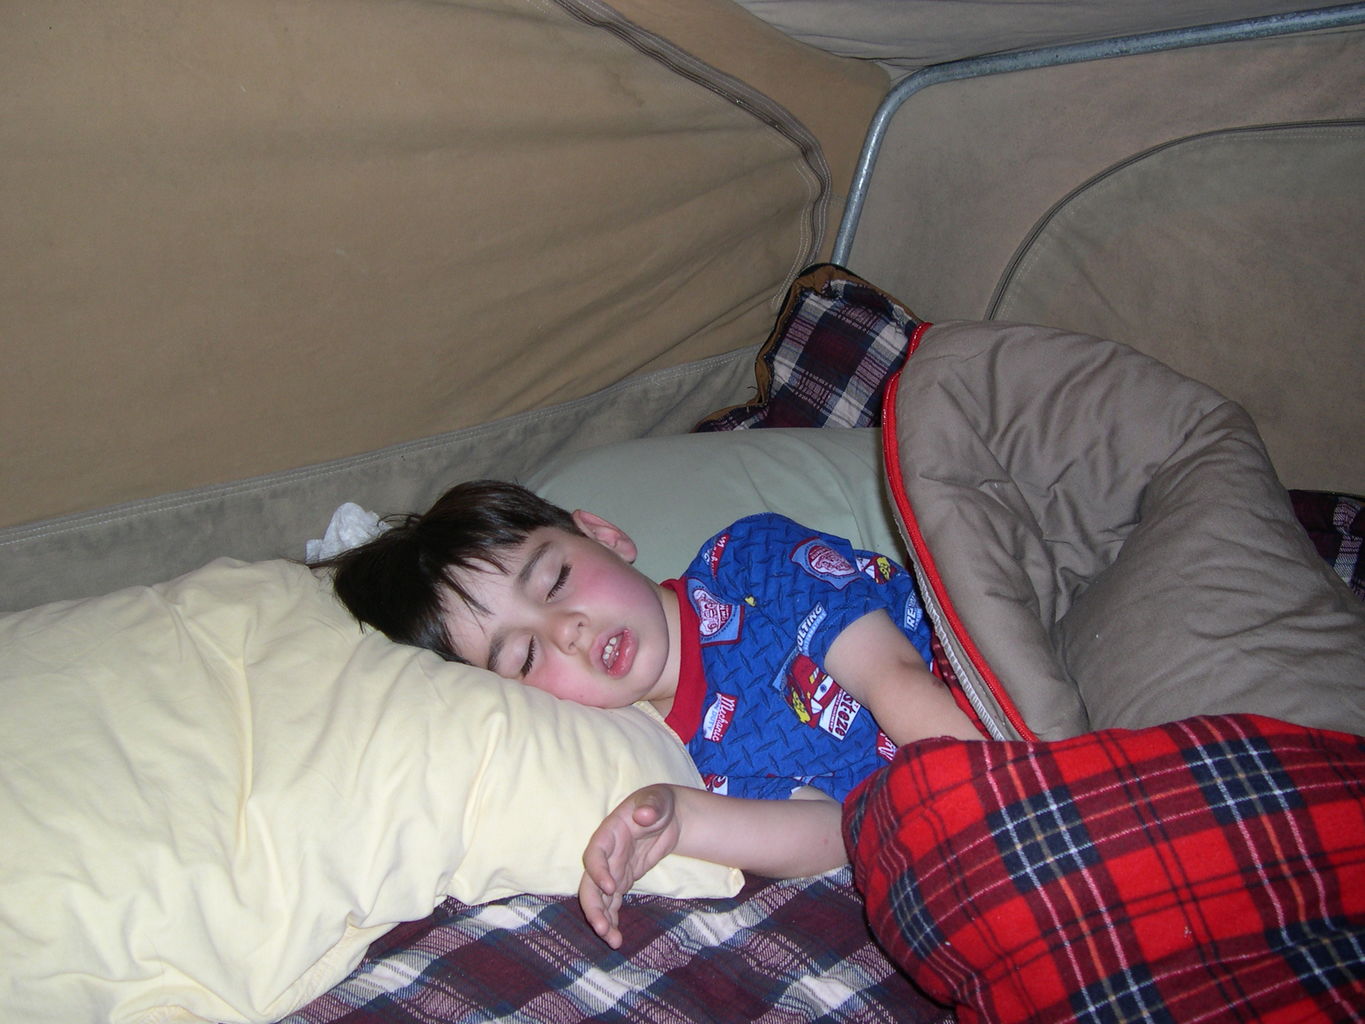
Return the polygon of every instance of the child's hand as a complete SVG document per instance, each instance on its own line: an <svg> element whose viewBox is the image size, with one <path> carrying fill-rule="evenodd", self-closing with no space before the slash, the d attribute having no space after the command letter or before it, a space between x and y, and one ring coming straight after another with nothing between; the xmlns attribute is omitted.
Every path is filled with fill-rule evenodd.
<svg viewBox="0 0 1365 1024"><path fill-rule="evenodd" d="M585 871L579 887L580 904L590 927L614 949L621 947L623 938L619 928L619 910L624 896L641 876L676 848L680 833L674 789L667 785L652 785L638 790L619 805L601 824L590 839L583 855Z"/></svg>
<svg viewBox="0 0 1365 1024"><path fill-rule="evenodd" d="M841 834L841 804L819 793L819 799L744 799L718 795L702 789L660 784L638 789L606 818L591 837L583 857L585 872L579 888L580 904L591 927L613 948L620 948L619 911L624 896L640 877L667 855L674 852L770 877L791 878L817 874L848 862Z"/></svg>

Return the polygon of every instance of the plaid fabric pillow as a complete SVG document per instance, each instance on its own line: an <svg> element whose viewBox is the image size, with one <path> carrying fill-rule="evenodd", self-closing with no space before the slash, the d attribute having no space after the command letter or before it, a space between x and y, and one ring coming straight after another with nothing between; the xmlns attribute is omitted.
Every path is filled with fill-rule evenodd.
<svg viewBox="0 0 1365 1024"><path fill-rule="evenodd" d="M700 422L695 429L700 432L759 427L864 427L878 424L885 383L904 361L920 332L927 327L896 299L848 271L829 263L808 269L793 284L773 330L761 349L756 364L756 400L752 403L717 412Z"/></svg>
<svg viewBox="0 0 1365 1024"><path fill-rule="evenodd" d="M1319 553L1358 597L1365 599L1365 560L1362 556L1362 547L1365 543L1365 498L1319 491L1291 490L1290 494L1296 517L1305 528Z"/></svg>
<svg viewBox="0 0 1365 1024"><path fill-rule="evenodd" d="M957 1005L961 1022L1358 1020L1365 1004L1365 738L1296 727L1252 715L1198 718L1139 731L1107 731L1049 743L930 740L902 748L893 763L863 784L846 803L845 829L858 886L864 892L873 929L890 953L931 996Z"/></svg>

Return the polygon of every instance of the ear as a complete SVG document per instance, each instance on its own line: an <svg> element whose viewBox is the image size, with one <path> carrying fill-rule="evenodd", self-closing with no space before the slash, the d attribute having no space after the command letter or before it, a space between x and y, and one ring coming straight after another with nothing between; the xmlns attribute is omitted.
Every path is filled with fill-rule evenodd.
<svg viewBox="0 0 1365 1024"><path fill-rule="evenodd" d="M582 532L611 550L628 563L633 563L638 553L638 547L625 531L595 513L580 509L571 513L575 523Z"/></svg>

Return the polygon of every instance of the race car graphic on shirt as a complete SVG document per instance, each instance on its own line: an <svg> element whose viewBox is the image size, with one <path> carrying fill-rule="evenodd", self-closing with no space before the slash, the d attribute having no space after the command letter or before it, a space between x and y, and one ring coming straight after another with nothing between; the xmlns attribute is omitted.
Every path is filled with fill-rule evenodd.
<svg viewBox="0 0 1365 1024"><path fill-rule="evenodd" d="M843 739L854 720L862 709L862 705L844 690L808 656L799 653L791 662L785 677L785 699L799 720L806 725L820 728L839 739Z"/></svg>

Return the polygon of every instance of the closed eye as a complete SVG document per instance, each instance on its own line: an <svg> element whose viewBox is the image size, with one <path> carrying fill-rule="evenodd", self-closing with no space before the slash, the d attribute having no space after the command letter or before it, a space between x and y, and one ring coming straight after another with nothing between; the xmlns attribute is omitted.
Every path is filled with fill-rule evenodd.
<svg viewBox="0 0 1365 1024"><path fill-rule="evenodd" d="M536 645L533 637L528 643L527 654L525 659L519 671L520 677L524 678L528 676L534 665L536 654Z"/></svg>
<svg viewBox="0 0 1365 1024"><path fill-rule="evenodd" d="M567 582L572 569L571 564L565 563L561 568L555 582L549 590L547 594L547 600L554 598L560 592Z"/></svg>

